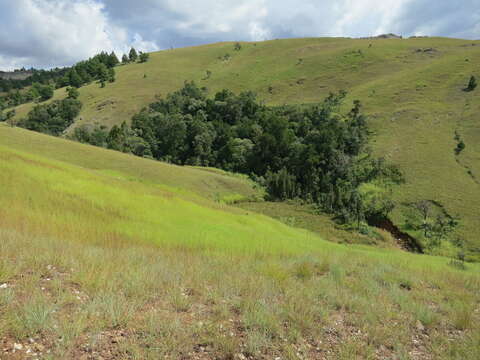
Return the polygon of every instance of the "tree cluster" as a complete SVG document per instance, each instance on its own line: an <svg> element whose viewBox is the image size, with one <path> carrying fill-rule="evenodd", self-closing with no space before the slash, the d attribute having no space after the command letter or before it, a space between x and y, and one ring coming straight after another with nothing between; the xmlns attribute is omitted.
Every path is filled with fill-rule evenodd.
<svg viewBox="0 0 480 360"><path fill-rule="evenodd" d="M128 55L126 54L125 53L122 57L122 64L134 63L138 61L138 62L143 63L147 62L149 59L150 54L141 51L138 53L135 48L132 47Z"/></svg>
<svg viewBox="0 0 480 360"><path fill-rule="evenodd" d="M53 97L54 91L53 85L37 83L33 83L30 89L21 91L17 90L9 92L7 95L0 97L0 111L4 109L17 106L27 102L36 101L45 101Z"/></svg>
<svg viewBox="0 0 480 360"><path fill-rule="evenodd" d="M426 200L422 200L412 204L409 209L405 214L407 228L413 231L417 231L423 239L426 247L430 250L439 246L443 240L452 240L450 237L459 224L459 218L451 216L440 211L435 211L435 208L431 202Z"/></svg>
<svg viewBox="0 0 480 360"><path fill-rule="evenodd" d="M181 165L193 165L210 166L249 175L264 185L272 199L301 198L317 204L324 210L335 214L345 222L359 222L370 216L385 216L393 207L388 194L373 187L366 191L361 190L362 185L385 179L396 182L402 180L398 170L381 159L372 158L367 147L368 131L365 118L362 114L360 102L356 101L351 111L345 115L340 112L340 107L347 93L330 94L322 104L307 107L289 106L274 108L261 104L253 93L247 92L236 95L227 90L220 91L212 98L208 98L205 89L200 89L193 83L187 82L182 89L154 103L133 117L131 127L124 125L112 128L106 139L108 147Z"/></svg>
<svg viewBox="0 0 480 360"><path fill-rule="evenodd" d="M102 88L108 82L115 82L115 72L114 67L120 63L114 52L110 53L103 52L91 58L78 63L68 70L64 76L57 80L57 88L69 86L78 88L93 81L98 81L102 84Z"/></svg>
<svg viewBox="0 0 480 360"><path fill-rule="evenodd" d="M67 127L71 125L81 109L82 105L78 100L67 98L66 99L54 101L49 104L36 105L29 113L26 118L21 120L18 124L18 126L31 130L57 136L61 135Z"/></svg>
<svg viewBox="0 0 480 360"><path fill-rule="evenodd" d="M70 68L57 68L50 70L39 70L32 68L33 69L27 70L33 74L27 78L22 80L18 79L4 79L0 78L0 92L9 92L15 90L20 90L29 86L33 85L34 83L45 84L55 83L58 79L63 77ZM25 69L19 70L20 71L28 71Z"/></svg>

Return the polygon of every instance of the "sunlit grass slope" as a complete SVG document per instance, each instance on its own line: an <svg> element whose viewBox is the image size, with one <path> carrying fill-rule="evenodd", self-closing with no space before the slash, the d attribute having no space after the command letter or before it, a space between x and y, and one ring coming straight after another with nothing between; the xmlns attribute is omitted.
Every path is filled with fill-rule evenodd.
<svg viewBox="0 0 480 360"><path fill-rule="evenodd" d="M51 159L82 167L100 174L109 175L113 178L127 180L132 179L144 183L177 189L181 192L189 192L203 197L221 201L230 197L235 197L241 199L255 198L258 194L249 180L223 172L212 172L199 168L175 166L151 160L130 156L113 151L83 145L78 143L15 128L0 125L0 145L10 149L33 154L40 154Z"/></svg>
<svg viewBox="0 0 480 360"><path fill-rule="evenodd" d="M33 234L95 241L112 238L126 239L157 244L168 247L183 247L242 250L249 252L301 252L318 248L320 239L308 233L288 227L269 218L226 206L207 198L217 190L216 184L228 189L237 187L254 193L246 181L208 171L172 166L153 161L147 161L126 155L17 129L2 127L0 145L1 170L0 174L3 191L0 196L3 228L17 227L26 228ZM157 176L151 172L142 173L144 162L158 172ZM52 154L48 145L62 150L63 155ZM63 156L63 161L51 160ZM23 136L26 143L17 140ZM131 163L121 168L127 160Z"/></svg>
<svg viewBox="0 0 480 360"><path fill-rule="evenodd" d="M478 359L480 346L480 268L478 263L452 266L447 258L416 255L400 251L334 244L313 233L290 227L273 219L211 200L216 187L229 182L243 181L220 172L176 167L0 125L0 358L5 359L39 358L52 359L156 359L168 357L174 359L273 359L432 358ZM172 182L168 171L175 172L176 183Z"/></svg>
<svg viewBox="0 0 480 360"><path fill-rule="evenodd" d="M371 145L376 153L399 165L406 175L407 183L396 190L395 197L399 204L392 215L396 223L402 224L405 204L420 200L435 200L449 215L459 215L463 222L456 235L465 240L468 251L480 253L480 243L477 236L480 225L480 150L480 127L477 115L480 109L480 89L469 94L462 91L471 75L480 76L480 41L439 38L396 39L386 40L329 38L309 38L278 40L254 43L243 43L240 51L234 51L234 43L220 43L204 46L169 50L153 53L149 62L117 67L117 81L103 89L96 83L80 89L83 109L75 125L98 122L109 126L130 120L131 116L159 96L163 96L181 87L185 80L193 80L209 89L210 94L225 87L234 91L253 90L269 105L319 102L331 91L346 89L350 94L347 103L359 98L370 117L370 125L376 134ZM454 156L456 130L466 144L466 149L458 156ZM27 104L17 108L17 119L25 115L33 104ZM64 90L58 90L55 96L60 97ZM207 78L206 70L211 71L211 76Z"/></svg>

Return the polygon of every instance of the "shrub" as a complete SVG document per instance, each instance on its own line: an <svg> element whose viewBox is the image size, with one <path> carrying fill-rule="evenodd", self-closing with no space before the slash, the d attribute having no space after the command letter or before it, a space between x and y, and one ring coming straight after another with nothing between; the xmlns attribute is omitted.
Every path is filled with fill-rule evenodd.
<svg viewBox="0 0 480 360"><path fill-rule="evenodd" d="M477 82L475 76L471 76L471 77L467 86L466 91L474 91L477 86Z"/></svg>

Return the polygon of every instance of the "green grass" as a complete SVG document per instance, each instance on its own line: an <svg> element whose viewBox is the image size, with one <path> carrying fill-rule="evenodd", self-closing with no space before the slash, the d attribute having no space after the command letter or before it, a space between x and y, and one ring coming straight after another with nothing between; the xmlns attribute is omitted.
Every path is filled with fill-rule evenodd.
<svg viewBox="0 0 480 360"><path fill-rule="evenodd" d="M394 221L401 226L406 204L420 200L436 200L451 215L458 215L462 218L461 226L456 233L464 242L471 259L480 259L480 244L478 239L480 192L480 129L477 115L480 108L480 89L470 93L462 92L472 74L479 76L480 42L459 39L433 38L394 40L362 40L338 38L307 38L248 43L242 43L242 51L234 51L234 43L223 43L163 51L151 54L150 61L144 64L131 64L117 68L117 81L103 89L96 83L79 89L84 108L74 126L86 123L102 123L108 126L130 120L132 115L154 100L156 96L163 96L181 87L185 80L193 80L209 89L210 94L225 88L235 91L253 90L269 105L319 102L331 91L346 89L350 94L347 100L361 99L375 135L371 143L375 153L400 166L407 180L406 184L397 188L394 195L399 204L392 215ZM455 130L459 133L467 147L459 156L455 156ZM17 119L25 116L33 104L25 104L17 109ZM55 98L64 96L64 89L56 91ZM221 60L226 53L232 55L228 61ZM208 69L212 74L209 79L203 80ZM449 253L451 248L447 247L437 252ZM433 51L416 51L433 47Z"/></svg>
<svg viewBox="0 0 480 360"><path fill-rule="evenodd" d="M234 175L224 172L209 172L191 167L181 167L146 159L142 159L116 152L84 145L74 142L61 139L52 139L52 137L34 133L17 128L0 125L0 146L8 147L9 149L36 154L40 154L52 160L61 161L113 177L119 180L137 180L143 183L156 184L176 189L180 191L185 191L213 199L219 197L235 195L247 199L259 196L258 191L252 188L252 184L244 177Z"/></svg>
<svg viewBox="0 0 480 360"><path fill-rule="evenodd" d="M76 359L84 357L119 359L197 358L201 359L268 358L388 358L406 356L419 357L477 359L480 347L479 306L480 268L479 264L466 264L465 270L449 264L451 260L441 257L415 255L398 250L359 245L336 244L320 238L321 228L311 233L248 210L231 207L215 200L220 185L239 184L255 192L243 178L220 172L172 166L0 125L0 320L0 357L23 358L29 354L48 359ZM283 211L288 214L297 212L286 205ZM176 185L170 182L175 175Z"/></svg>
<svg viewBox="0 0 480 360"><path fill-rule="evenodd" d="M349 231L333 221L332 216L317 212L312 206L295 201L277 202L241 202L235 205L240 208L269 216L292 227L306 229L319 235L323 238L337 243L354 244L372 245L385 248L398 248L399 245L390 233L379 229L369 228L370 233L366 234L362 234L356 231Z"/></svg>

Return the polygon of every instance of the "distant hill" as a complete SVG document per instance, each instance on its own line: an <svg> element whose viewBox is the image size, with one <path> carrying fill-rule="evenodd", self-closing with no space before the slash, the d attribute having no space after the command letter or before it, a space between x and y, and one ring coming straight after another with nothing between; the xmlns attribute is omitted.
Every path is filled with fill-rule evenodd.
<svg viewBox="0 0 480 360"><path fill-rule="evenodd" d="M24 80L28 78L33 75L33 71L18 71L6 72L0 71L0 79L9 80Z"/></svg>
<svg viewBox="0 0 480 360"><path fill-rule="evenodd" d="M371 145L375 153L400 166L406 177L406 184L398 186L394 195L398 205L393 214L393 221L401 227L405 222L404 213L411 203L421 200L429 201L437 211L461 218L461 225L456 235L466 244L466 251L480 259L480 241L477 236L480 225L480 151L480 90L467 93L463 91L471 75L480 76L480 41L440 38L385 39L307 38L241 43L241 50L235 50L234 43L229 42L163 51L152 53L147 63L116 67L117 81L102 88L96 83L80 88L80 99L85 105L73 126L90 123L98 123L109 126L130 120L132 116L159 96L163 96L181 87L185 80L195 80L199 85L207 87L210 94L225 88L235 91L253 90L269 105L312 103L318 102L332 91L344 89L350 92L346 104L357 98L362 101L374 134ZM16 108L16 120L25 116L34 104L26 104ZM58 89L53 99L65 97L64 89ZM460 153L455 151L460 140L466 145Z"/></svg>

